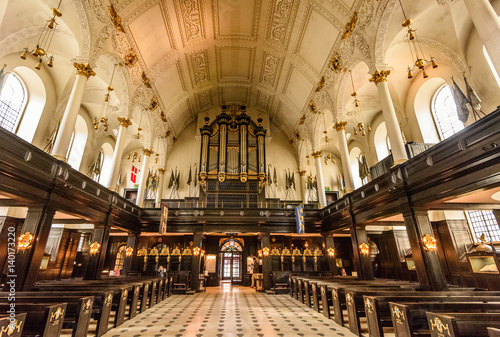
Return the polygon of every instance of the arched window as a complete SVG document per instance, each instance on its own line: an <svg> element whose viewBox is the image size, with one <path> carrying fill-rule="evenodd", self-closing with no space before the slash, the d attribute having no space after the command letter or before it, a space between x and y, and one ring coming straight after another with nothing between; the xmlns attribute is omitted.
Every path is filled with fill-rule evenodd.
<svg viewBox="0 0 500 337"><path fill-rule="evenodd" d="M377 157L379 161L389 156L389 151L387 130L385 122L381 122L375 131L374 137L374 141L376 150Z"/></svg>
<svg viewBox="0 0 500 337"><path fill-rule="evenodd" d="M350 152L349 156L350 160L351 170L352 168L354 188L356 189L362 186L364 184L363 183L359 175L359 170L358 157L359 157L361 153L361 149L357 147L354 147Z"/></svg>
<svg viewBox="0 0 500 337"><path fill-rule="evenodd" d="M464 124L458 119L457 108L450 88L448 85L444 85L437 91L432 101L432 112L442 141L443 140L453 135L464 128Z"/></svg>
<svg viewBox="0 0 500 337"><path fill-rule="evenodd" d="M70 145L68 149L68 153L67 158L68 158L68 162L74 170L79 170L83 155L86 144L88 133L88 129L87 124L84 118L78 115Z"/></svg>
<svg viewBox="0 0 500 337"><path fill-rule="evenodd" d="M127 246L125 244L120 246L119 245L118 251L116 257L114 270L119 270L123 269L124 260L126 255L126 250Z"/></svg>
<svg viewBox="0 0 500 337"><path fill-rule="evenodd" d="M23 112L27 98L27 94L24 86L19 77L13 73L9 73L4 80L3 87L0 82L1 93L0 94L0 126L9 131L15 133Z"/></svg>
<svg viewBox="0 0 500 337"><path fill-rule="evenodd" d="M500 78L495 68L487 51L485 47L483 45L483 53L489 66L492 73L495 79L498 86L500 87Z"/></svg>
<svg viewBox="0 0 500 337"><path fill-rule="evenodd" d="M108 143L104 143L101 149L102 153L102 161L100 169L101 169L99 180L99 182L103 185L110 183L109 180L112 173L111 170L111 164L113 156L113 147Z"/></svg>

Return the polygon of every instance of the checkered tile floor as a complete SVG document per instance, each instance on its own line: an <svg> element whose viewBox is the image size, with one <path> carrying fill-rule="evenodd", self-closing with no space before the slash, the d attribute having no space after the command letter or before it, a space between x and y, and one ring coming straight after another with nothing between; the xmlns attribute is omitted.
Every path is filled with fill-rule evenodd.
<svg viewBox="0 0 500 337"><path fill-rule="evenodd" d="M245 287L232 287L227 283L218 288L207 288L207 293L198 293L194 295L174 295L159 304L120 326L109 331L104 337L158 337L162 336L189 337L242 337L257 336L261 337L282 336L290 337L295 336L343 336L350 337L355 336L345 328L339 326L331 320L300 303L288 295L271 295L257 292L253 289Z"/></svg>

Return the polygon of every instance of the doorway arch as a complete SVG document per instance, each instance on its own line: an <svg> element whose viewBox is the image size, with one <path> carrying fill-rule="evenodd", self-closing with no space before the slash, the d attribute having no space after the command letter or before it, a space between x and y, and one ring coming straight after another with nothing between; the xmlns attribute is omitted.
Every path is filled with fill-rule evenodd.
<svg viewBox="0 0 500 337"><path fill-rule="evenodd" d="M229 281L233 284L241 284L243 275L242 269L243 253L243 244L239 240L235 239L227 239L221 242L219 249L221 265L221 281Z"/></svg>

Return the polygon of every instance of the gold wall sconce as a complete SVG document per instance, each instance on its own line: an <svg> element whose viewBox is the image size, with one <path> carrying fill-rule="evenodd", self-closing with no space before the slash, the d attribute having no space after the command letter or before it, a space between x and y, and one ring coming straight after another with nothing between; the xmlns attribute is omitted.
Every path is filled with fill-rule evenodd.
<svg viewBox="0 0 500 337"><path fill-rule="evenodd" d="M267 257L268 255L269 257L270 249L268 247L264 247L263 250L263 255Z"/></svg>
<svg viewBox="0 0 500 337"><path fill-rule="evenodd" d="M426 251L436 251L437 249L437 243L436 239L432 236L428 234L427 234L422 237L422 243Z"/></svg>
<svg viewBox="0 0 500 337"><path fill-rule="evenodd" d="M331 247L327 249L328 256L333 258L334 257L336 256L336 252L334 248Z"/></svg>
<svg viewBox="0 0 500 337"><path fill-rule="evenodd" d="M19 237L18 242L18 246L19 250L23 250L28 249L30 248L34 240L34 236L32 233L28 232L26 232Z"/></svg>
<svg viewBox="0 0 500 337"><path fill-rule="evenodd" d="M199 247L195 247L193 250L193 255L197 256L201 254L200 253L201 249Z"/></svg>
<svg viewBox="0 0 500 337"><path fill-rule="evenodd" d="M100 250L101 246L100 243L96 242L95 242L90 245L90 254L97 254Z"/></svg>
<svg viewBox="0 0 500 337"><path fill-rule="evenodd" d="M361 243L359 246L359 250L362 255L368 255L369 253L369 245L366 243Z"/></svg>
<svg viewBox="0 0 500 337"><path fill-rule="evenodd" d="M130 247L129 246L126 250L126 256L129 257L133 255L134 248Z"/></svg>

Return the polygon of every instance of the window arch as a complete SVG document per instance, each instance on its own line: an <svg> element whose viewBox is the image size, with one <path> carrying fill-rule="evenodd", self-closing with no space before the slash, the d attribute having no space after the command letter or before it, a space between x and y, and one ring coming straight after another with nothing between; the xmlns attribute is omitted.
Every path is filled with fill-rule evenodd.
<svg viewBox="0 0 500 337"><path fill-rule="evenodd" d="M108 143L104 143L101 148L101 149L103 156L101 164L101 171L99 179L99 183L103 185L108 183L109 179L112 174L111 170L111 166L113 155L113 147Z"/></svg>
<svg viewBox="0 0 500 337"><path fill-rule="evenodd" d="M483 47L483 54L485 57L489 67L495 79L498 86L500 87L500 77L497 72L487 51L484 45Z"/></svg>
<svg viewBox="0 0 500 337"><path fill-rule="evenodd" d="M388 141L388 137L387 130L385 122L381 122L375 131L374 136L374 142L376 150L377 157L379 161L385 158L390 155L389 149L390 149Z"/></svg>
<svg viewBox="0 0 500 337"><path fill-rule="evenodd" d="M238 240L232 239L228 239L220 246L220 250L221 252L240 251L240 252L244 250L243 249L242 245Z"/></svg>
<svg viewBox="0 0 500 337"><path fill-rule="evenodd" d="M87 140L88 134L88 129L87 124L84 118L80 115L78 115L74 130L68 151L68 162L74 170L79 170L81 163Z"/></svg>
<svg viewBox="0 0 500 337"><path fill-rule="evenodd" d="M464 124L458 119L457 108L450 87L446 84L438 89L433 98L432 103L432 108L431 108L441 140L443 140L455 134L464 128Z"/></svg>
<svg viewBox="0 0 500 337"><path fill-rule="evenodd" d="M0 126L9 131L15 133L16 131L27 101L27 92L21 79L15 73L10 73L5 76L3 86L0 84L1 91L0 92Z"/></svg>
<svg viewBox="0 0 500 337"><path fill-rule="evenodd" d="M352 148L349 155L351 168L352 169L353 177L354 188L356 189L362 186L363 184L360 177L359 176L359 170L358 157L359 157L361 153L361 149L359 147L356 147Z"/></svg>

